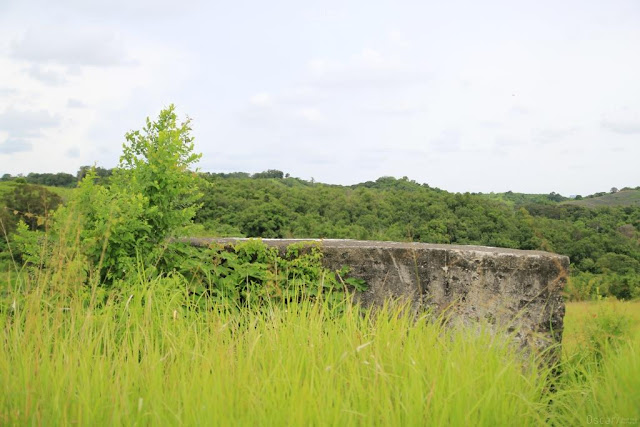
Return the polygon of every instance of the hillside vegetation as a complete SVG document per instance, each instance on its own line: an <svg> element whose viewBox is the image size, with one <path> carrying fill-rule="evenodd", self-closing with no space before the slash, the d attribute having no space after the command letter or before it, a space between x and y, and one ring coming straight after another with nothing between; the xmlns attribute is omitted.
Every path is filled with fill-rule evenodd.
<svg viewBox="0 0 640 427"><path fill-rule="evenodd" d="M564 203L575 205L591 208L610 206L610 207L623 206L640 207L640 189L627 189L616 192L610 193L595 197L590 197L579 200L573 200L567 201Z"/></svg>
<svg viewBox="0 0 640 427"><path fill-rule="evenodd" d="M640 190L625 190L617 193L571 201L555 193L549 195L513 193L486 194L452 193L402 178L385 177L352 186L327 185L285 176L281 171L271 170L258 174L235 173L229 174L201 173L199 183L200 207L195 216L195 224L181 230L182 235L281 238L345 238L369 240L384 240L493 246L530 250L543 250L567 255L571 258L572 276L567 291L571 299L588 299L610 294L626 300L640 296L640 206L630 204ZM34 206L13 206L8 196L23 184L4 182L0 184L0 203L18 211L33 210ZM66 199L73 190L66 188L46 187ZM110 170L106 178L96 177L96 181L112 179ZM606 200L607 206L592 206L601 200Z"/></svg>

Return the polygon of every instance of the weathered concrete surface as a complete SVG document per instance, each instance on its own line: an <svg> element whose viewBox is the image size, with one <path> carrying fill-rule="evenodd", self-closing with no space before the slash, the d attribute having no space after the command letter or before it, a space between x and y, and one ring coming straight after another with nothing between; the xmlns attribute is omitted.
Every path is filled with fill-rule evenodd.
<svg viewBox="0 0 640 427"><path fill-rule="evenodd" d="M565 309L562 293L567 276L569 261L568 257L539 251L527 251L477 246L464 246L371 241L338 240L328 239L321 240L303 239L297 240L263 239L264 243L284 249L290 244L302 241L320 242L326 267L336 270L346 265L350 267L350 276L365 279L370 289L356 296L363 305L380 305L388 298L407 300L416 308L430 308L449 317L450 322L467 324L479 320L514 331L522 347L537 351L543 351L553 344L561 342ZM213 243L232 243L243 239L195 239L189 239L193 245L203 246Z"/></svg>

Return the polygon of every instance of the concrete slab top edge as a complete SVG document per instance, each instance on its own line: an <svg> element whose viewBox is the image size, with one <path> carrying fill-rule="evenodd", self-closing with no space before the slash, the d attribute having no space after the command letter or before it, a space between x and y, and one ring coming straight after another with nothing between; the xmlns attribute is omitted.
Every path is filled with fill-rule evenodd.
<svg viewBox="0 0 640 427"><path fill-rule="evenodd" d="M285 247L295 243L308 242L316 242L327 248L368 248L391 249L437 250L442 250L466 252L475 252L487 254L500 255L535 256L561 258L568 258L565 256L543 251L525 250L484 246L437 244L414 242L374 241L369 241L345 239L317 239L313 238L305 239L265 239L258 239L271 246ZM248 238L184 238L180 241L185 241L195 246L206 246L213 243L233 243L252 240Z"/></svg>

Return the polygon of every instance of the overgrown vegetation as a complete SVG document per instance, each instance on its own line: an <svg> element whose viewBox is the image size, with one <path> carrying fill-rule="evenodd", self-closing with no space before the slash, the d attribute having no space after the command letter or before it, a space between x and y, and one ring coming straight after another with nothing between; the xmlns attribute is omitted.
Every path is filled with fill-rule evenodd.
<svg viewBox="0 0 640 427"><path fill-rule="evenodd" d="M443 328L443 324L412 316L400 307L388 306L375 314L347 304L340 312L330 308L327 298L300 299L287 303L273 301L266 306L231 310L192 292L190 284L177 275L145 279L140 272L121 287L100 296L100 288L88 288L68 280L57 282L70 288L53 287L46 275L26 286L29 290L16 286L3 296L0 308L0 388L0 421L4 426L45 423L94 425L133 424L189 425L265 424L408 425L511 425L515 419L521 425L582 425L595 418L624 420L630 425L640 418L640 346L639 323L609 303L601 302L594 306L597 318L588 313L580 322L570 308L566 331L576 343L566 348L564 361L555 370L521 355L510 346L508 334L491 334L485 331Z"/></svg>

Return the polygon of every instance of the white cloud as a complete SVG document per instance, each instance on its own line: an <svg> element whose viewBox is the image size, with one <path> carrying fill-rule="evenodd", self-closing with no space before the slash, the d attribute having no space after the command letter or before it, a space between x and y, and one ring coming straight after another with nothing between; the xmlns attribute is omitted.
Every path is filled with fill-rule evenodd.
<svg viewBox="0 0 640 427"><path fill-rule="evenodd" d="M399 48L406 48L410 47L411 43L401 31L396 30L392 30L388 32L388 38L392 46Z"/></svg>
<svg viewBox="0 0 640 427"><path fill-rule="evenodd" d="M11 47L11 56L17 59L38 63L50 63L68 65L111 66L127 64L127 60L123 42L114 31L87 26L83 27L46 27L29 28L19 39L15 40Z"/></svg>
<svg viewBox="0 0 640 427"><path fill-rule="evenodd" d="M267 107L272 105L272 100L269 94L264 92L260 93L258 93L254 95L250 98L250 104L257 107Z"/></svg>
<svg viewBox="0 0 640 427"><path fill-rule="evenodd" d="M447 130L442 132L440 136L436 138L431 140L429 145L435 152L442 153L450 153L460 151L461 147L460 141L461 139L460 132L456 130Z"/></svg>
<svg viewBox="0 0 640 427"><path fill-rule="evenodd" d="M282 105L315 105L318 103L326 101L327 97L325 93L317 87L309 86L299 86L291 88L286 88L278 95L277 102Z"/></svg>
<svg viewBox="0 0 640 427"><path fill-rule="evenodd" d="M61 122L60 118L44 110L32 111L23 111L10 108L0 114L0 128L8 133L12 138L20 138L40 136L43 130L53 128L59 126Z"/></svg>
<svg viewBox="0 0 640 427"><path fill-rule="evenodd" d="M73 146L66 151L66 155L69 157L74 158L79 158L80 156L80 151L77 146Z"/></svg>
<svg viewBox="0 0 640 427"><path fill-rule="evenodd" d="M578 130L576 127L571 127L567 128L549 128L540 130L535 133L534 139L538 142L545 144L557 142L563 140L572 135Z"/></svg>
<svg viewBox="0 0 640 427"><path fill-rule="evenodd" d="M422 102L401 101L390 101L381 103L378 105L366 105L363 110L368 113L384 116L411 116L426 112L428 107Z"/></svg>
<svg viewBox="0 0 640 427"><path fill-rule="evenodd" d="M0 154L11 154L31 151L33 147L32 143L26 140L17 138L10 138L0 144Z"/></svg>
<svg viewBox="0 0 640 427"><path fill-rule="evenodd" d="M430 73L417 67L413 64L371 48L366 48L351 56L346 61L335 61L322 58L317 58L308 62L308 68L310 72L311 85L323 88L348 89L393 87L405 87L423 83L430 79Z"/></svg>
<svg viewBox="0 0 640 427"><path fill-rule="evenodd" d="M6 88L2 87L4 88L0 88L0 96L4 96L13 95L17 93L17 90L13 88Z"/></svg>
<svg viewBox="0 0 640 427"><path fill-rule="evenodd" d="M195 7L203 2L200 0L181 0L179 4L172 0L93 0L89 1L83 0L56 0L56 8L61 9L70 14L77 14L83 17L96 18L103 20L106 18L115 18L121 21L131 21L137 24L140 22L140 16L144 16L146 20L150 18L159 19L171 19L192 12ZM26 2L23 0L14 0L18 7L22 3L28 3L37 8L52 8L49 0L30 0Z"/></svg>
<svg viewBox="0 0 640 427"><path fill-rule="evenodd" d="M356 64L361 64L366 67L372 68L373 69L378 68L382 68L393 67L393 65L383 58L379 51L369 48L365 48L363 51L353 57Z"/></svg>
<svg viewBox="0 0 640 427"><path fill-rule="evenodd" d="M527 108L521 105L516 105L512 107L511 106L510 113L520 115L525 115L530 114L530 110Z"/></svg>
<svg viewBox="0 0 640 427"><path fill-rule="evenodd" d="M86 108L87 106L85 103L78 99L74 98L69 98L67 102L67 107L70 108Z"/></svg>
<svg viewBox="0 0 640 427"><path fill-rule="evenodd" d="M38 64L32 64L26 71L29 76L47 85L56 86L64 84L67 80L64 75L60 72L56 70L52 69L48 67L44 67Z"/></svg>
<svg viewBox="0 0 640 427"><path fill-rule="evenodd" d="M300 117L310 122L314 123L318 123L323 122L325 118L323 114L316 108L303 108L298 110L296 114Z"/></svg>
<svg viewBox="0 0 640 427"><path fill-rule="evenodd" d="M640 134L640 120L610 120L606 119L601 122L601 126L605 129L615 133L622 134Z"/></svg>

